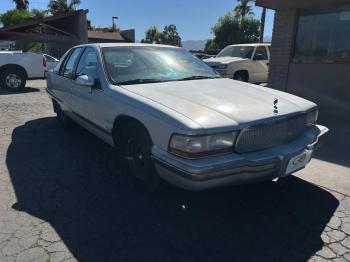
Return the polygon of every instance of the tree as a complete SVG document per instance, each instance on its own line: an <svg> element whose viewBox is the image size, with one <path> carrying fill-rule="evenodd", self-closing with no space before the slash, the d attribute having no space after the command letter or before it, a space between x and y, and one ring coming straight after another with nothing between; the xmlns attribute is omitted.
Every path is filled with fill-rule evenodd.
<svg viewBox="0 0 350 262"><path fill-rule="evenodd" d="M17 24L21 23L27 19L31 17L31 13L27 10L11 9L13 10L8 10L8 11L0 15L0 20L3 25L4 26L8 26Z"/></svg>
<svg viewBox="0 0 350 262"><path fill-rule="evenodd" d="M81 2L81 0L70 0L69 4L67 0L50 0L49 4L48 5L48 10L51 14L55 15L62 14L76 10L76 6L80 4Z"/></svg>
<svg viewBox="0 0 350 262"><path fill-rule="evenodd" d="M252 8L249 4L251 4L249 3L254 1L252 0L237 0L238 4L235 8L234 10L236 14L236 16L241 17L245 17L250 15L254 15L254 11L253 13Z"/></svg>
<svg viewBox="0 0 350 262"><path fill-rule="evenodd" d="M141 40L142 43L163 44L177 46L182 46L182 40L180 36L177 31L177 29L175 25L172 24L170 25L165 26L163 32L158 31L157 27L153 26L152 26L145 32L145 36L146 37Z"/></svg>
<svg viewBox="0 0 350 262"><path fill-rule="evenodd" d="M31 12L31 17L35 19L40 19L45 17L47 13L47 11L45 10L34 9L36 8L32 9L31 8L30 14Z"/></svg>
<svg viewBox="0 0 350 262"><path fill-rule="evenodd" d="M164 44L176 46L182 47L182 40L180 36L177 31L177 29L175 25L171 24L172 25L165 26L165 27L161 36L161 43Z"/></svg>
<svg viewBox="0 0 350 262"><path fill-rule="evenodd" d="M145 38L140 41L143 43L159 44L161 43L162 33L163 32L159 32L156 26L151 26L145 33Z"/></svg>
<svg viewBox="0 0 350 262"><path fill-rule="evenodd" d="M212 32L215 36L213 40L217 45L221 49L227 46L232 44L251 43L258 42L260 34L260 22L252 17L238 17L231 12L227 12L224 16L219 18L218 22L216 23L212 29Z"/></svg>
<svg viewBox="0 0 350 262"><path fill-rule="evenodd" d="M29 5L29 1L27 0L13 0L13 1L16 5L16 9L19 10L27 10Z"/></svg>
<svg viewBox="0 0 350 262"><path fill-rule="evenodd" d="M205 45L204 51L208 53L217 53L217 52L219 49L219 47L213 39L209 39L209 41L208 39Z"/></svg>

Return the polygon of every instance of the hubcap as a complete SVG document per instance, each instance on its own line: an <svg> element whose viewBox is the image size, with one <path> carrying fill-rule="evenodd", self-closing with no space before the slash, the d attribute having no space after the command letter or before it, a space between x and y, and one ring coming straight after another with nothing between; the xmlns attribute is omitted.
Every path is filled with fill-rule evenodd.
<svg viewBox="0 0 350 262"><path fill-rule="evenodd" d="M18 75L14 74L9 74L5 79L6 85L10 88L14 88L12 89L19 88L22 82L21 78Z"/></svg>
<svg viewBox="0 0 350 262"><path fill-rule="evenodd" d="M128 139L127 154L127 159L129 163L129 166L132 171L137 178L144 180L146 179L145 164L145 157L143 148L138 144L134 141L130 139L129 141Z"/></svg>

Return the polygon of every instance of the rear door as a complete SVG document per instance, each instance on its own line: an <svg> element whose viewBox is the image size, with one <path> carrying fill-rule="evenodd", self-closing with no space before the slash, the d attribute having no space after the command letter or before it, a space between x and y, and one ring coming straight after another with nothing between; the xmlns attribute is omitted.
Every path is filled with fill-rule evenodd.
<svg viewBox="0 0 350 262"><path fill-rule="evenodd" d="M69 54L65 57L63 62L61 66L58 71L49 75L48 80L49 84L47 85L50 86L49 91L57 98L58 98L60 103L65 107L64 110L70 110L75 102L71 97L71 93L74 75L74 70L79 57L82 51L83 47L79 47L71 50Z"/></svg>
<svg viewBox="0 0 350 262"><path fill-rule="evenodd" d="M267 82L268 71L269 63L269 57L268 52L265 46L258 46L255 51L253 58L252 65L252 72L250 73L252 82L262 83L263 82Z"/></svg>

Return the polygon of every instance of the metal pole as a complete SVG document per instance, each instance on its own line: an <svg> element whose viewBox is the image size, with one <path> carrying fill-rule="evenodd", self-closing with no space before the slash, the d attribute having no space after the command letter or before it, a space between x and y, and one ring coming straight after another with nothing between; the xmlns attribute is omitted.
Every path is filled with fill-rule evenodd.
<svg viewBox="0 0 350 262"><path fill-rule="evenodd" d="M115 31L116 31L116 27L115 24L114 19L118 19L118 17L117 16L113 16L112 19L112 30Z"/></svg>
<svg viewBox="0 0 350 262"><path fill-rule="evenodd" d="M262 12L260 26L260 43L263 43L264 41L264 34L265 24L266 12L266 8L264 7Z"/></svg>

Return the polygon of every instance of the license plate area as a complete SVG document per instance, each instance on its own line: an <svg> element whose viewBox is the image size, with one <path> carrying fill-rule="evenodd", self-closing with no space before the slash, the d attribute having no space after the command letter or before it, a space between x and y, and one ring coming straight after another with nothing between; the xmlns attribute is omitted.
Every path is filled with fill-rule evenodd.
<svg viewBox="0 0 350 262"><path fill-rule="evenodd" d="M305 150L304 152L290 159L287 166L285 174L287 175L297 171L300 169L304 168L309 162L312 156L313 151L311 150Z"/></svg>

